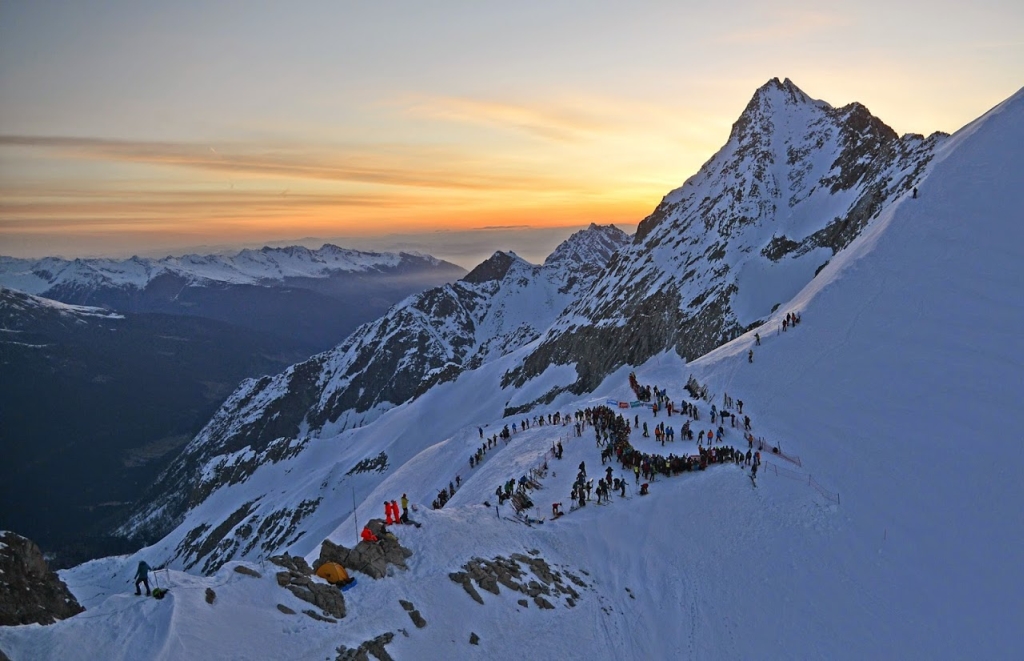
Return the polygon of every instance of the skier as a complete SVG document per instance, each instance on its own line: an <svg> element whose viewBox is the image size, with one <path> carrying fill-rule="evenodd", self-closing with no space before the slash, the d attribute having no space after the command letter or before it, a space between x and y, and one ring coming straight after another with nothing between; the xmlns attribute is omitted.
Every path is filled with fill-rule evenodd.
<svg viewBox="0 0 1024 661"><path fill-rule="evenodd" d="M403 512L402 518L404 520L408 518L408 514L409 500L404 492L401 499L402 510Z"/></svg>
<svg viewBox="0 0 1024 661"><path fill-rule="evenodd" d="M912 199L917 199L918 195L918 191L917 187L914 187L913 190L912 195Z"/></svg>
<svg viewBox="0 0 1024 661"><path fill-rule="evenodd" d="M580 472L585 478L586 476L586 472L585 461L581 461L578 468Z"/></svg>
<svg viewBox="0 0 1024 661"><path fill-rule="evenodd" d="M148 578L148 572L152 570L149 565L144 561L140 561L137 570L135 577L136 596L141 596L140 584L144 585L146 589L146 596L150 596L151 594Z"/></svg>
<svg viewBox="0 0 1024 661"><path fill-rule="evenodd" d="M748 362L751 363L753 362L753 353L752 349L748 351Z"/></svg>
<svg viewBox="0 0 1024 661"><path fill-rule="evenodd" d="M761 342L760 341L760 337L759 333L755 333L755 344L756 346L760 346Z"/></svg>

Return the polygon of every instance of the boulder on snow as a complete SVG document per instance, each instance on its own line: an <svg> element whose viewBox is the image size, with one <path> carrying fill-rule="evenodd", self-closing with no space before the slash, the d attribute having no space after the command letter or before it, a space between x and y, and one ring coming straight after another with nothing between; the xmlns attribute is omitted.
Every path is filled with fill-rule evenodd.
<svg viewBox="0 0 1024 661"><path fill-rule="evenodd" d="M205 600L207 604L213 604L216 598L216 592L211 588L207 587L205 591Z"/></svg>
<svg viewBox="0 0 1024 661"><path fill-rule="evenodd" d="M50 570L38 546L30 540L15 533L7 531L0 531L0 626L17 625L35 623L47 625L85 611L54 571Z"/></svg>
<svg viewBox="0 0 1024 661"><path fill-rule="evenodd" d="M313 574L314 569L310 567L303 557L292 556L286 552L284 554L270 557L269 561L288 570L301 574L309 575Z"/></svg>
<svg viewBox="0 0 1024 661"><path fill-rule="evenodd" d="M385 649L385 645L389 644L394 638L394 633L387 632L363 643L356 648L352 649L343 645L337 648L338 654L335 661L367 661L371 656L380 661L393 661L393 659Z"/></svg>
<svg viewBox="0 0 1024 661"><path fill-rule="evenodd" d="M234 571L238 573L256 578L261 578L261 574L253 569L246 567L242 565L238 565L234 567Z"/></svg>
<svg viewBox="0 0 1024 661"><path fill-rule="evenodd" d="M314 570L327 562L335 562L349 570L359 571L375 579L383 578L387 573L389 564L408 570L405 560L413 555L412 550L402 547L398 541L384 534L384 522L379 519L371 519L366 525L379 538L379 542L361 542L351 549L327 540L323 541L319 558L314 563Z"/></svg>
<svg viewBox="0 0 1024 661"><path fill-rule="evenodd" d="M279 585L287 589L298 598L317 607L336 618L344 618L346 614L345 602L341 591L334 586L321 583L315 581L307 575L292 570L277 572L276 578Z"/></svg>

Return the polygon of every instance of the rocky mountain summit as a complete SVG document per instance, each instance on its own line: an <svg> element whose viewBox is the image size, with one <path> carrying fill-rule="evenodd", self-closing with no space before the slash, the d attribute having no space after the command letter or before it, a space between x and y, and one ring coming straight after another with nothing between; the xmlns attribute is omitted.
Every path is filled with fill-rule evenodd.
<svg viewBox="0 0 1024 661"><path fill-rule="evenodd" d="M613 258L590 295L570 305L544 336L537 349L506 377L506 384L518 386L554 365L574 364L580 377L568 389L577 394L593 388L610 372L623 364L639 364L667 348L693 360L750 328L791 297L893 200L911 193L945 135L936 133L928 138L912 134L901 137L857 102L838 108L808 96L789 80L773 79L757 90L732 129L727 143L693 176L666 197L639 225L631 245Z"/></svg>

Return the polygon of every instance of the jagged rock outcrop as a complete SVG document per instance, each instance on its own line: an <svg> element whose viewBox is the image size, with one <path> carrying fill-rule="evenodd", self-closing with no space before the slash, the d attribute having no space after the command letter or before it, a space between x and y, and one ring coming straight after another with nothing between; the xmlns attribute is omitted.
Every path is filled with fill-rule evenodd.
<svg viewBox="0 0 1024 661"><path fill-rule="evenodd" d="M339 619L345 617L346 609L343 594L337 587L317 582L312 577L313 570L303 558L284 555L271 557L270 561L285 569L276 573L278 585L287 589L298 598L317 607L327 614ZM335 623L336 620L324 617L313 611L302 611L314 619Z"/></svg>
<svg viewBox="0 0 1024 661"><path fill-rule="evenodd" d="M530 597L540 609L553 609L554 605L546 597L554 599L564 596L568 607L574 607L582 595L568 583L570 582L582 588L589 588L588 584L573 573L563 568L561 572L553 569L543 558L514 552L508 559L500 555L492 560L473 558L462 567L463 571L450 573L448 578L462 586L477 603L484 604L483 599L476 590L473 583L482 589L496 595L500 594L500 585ZM520 599L519 604L524 606L529 603ZM570 581L563 580L563 575Z"/></svg>
<svg viewBox="0 0 1024 661"><path fill-rule="evenodd" d="M323 541L319 558L314 563L314 571L327 562L335 562L348 569L358 571L376 579L384 578L387 574L389 565L393 565L404 570L408 569L405 560L413 555L413 551L400 545L398 541L392 537L384 534L384 522L379 519L371 519L366 526L379 538L378 542L361 542L351 549L334 543L329 540Z"/></svg>
<svg viewBox="0 0 1024 661"><path fill-rule="evenodd" d="M836 252L847 246L886 205L910 191L923 173L943 135L901 137L857 102L840 108L810 98L790 81L771 80L758 90L734 125L726 145L680 188L669 193L637 229L632 245L616 254L588 296L568 307L521 366L508 372L503 384L517 387L555 365L575 364L579 379L565 389L577 394L594 388L607 374L625 364L640 364L667 348L691 360L721 345L764 319L776 304L790 300ZM551 401L561 390L548 392L541 401Z"/></svg>
<svg viewBox="0 0 1024 661"><path fill-rule="evenodd" d="M40 549L31 540L9 531L0 531L0 627L35 623L47 625L85 611L59 577L49 569Z"/></svg>
<svg viewBox="0 0 1024 661"><path fill-rule="evenodd" d="M337 652L336 661L369 661L371 655L379 661L393 661L393 657L386 651L385 646L391 642L394 638L393 632L387 632L367 641L363 642L357 648L351 649L343 645L337 648Z"/></svg>

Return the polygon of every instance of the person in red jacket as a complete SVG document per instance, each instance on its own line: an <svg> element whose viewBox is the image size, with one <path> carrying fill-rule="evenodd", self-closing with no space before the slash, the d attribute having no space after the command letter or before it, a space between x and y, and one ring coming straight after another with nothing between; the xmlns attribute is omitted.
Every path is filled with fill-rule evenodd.
<svg viewBox="0 0 1024 661"><path fill-rule="evenodd" d="M363 541L370 542L377 542L378 539L367 526L362 530L361 537Z"/></svg>
<svg viewBox="0 0 1024 661"><path fill-rule="evenodd" d="M385 523L388 525L394 524L393 523L391 505L389 501L384 501L384 505L385 509L386 519Z"/></svg>

